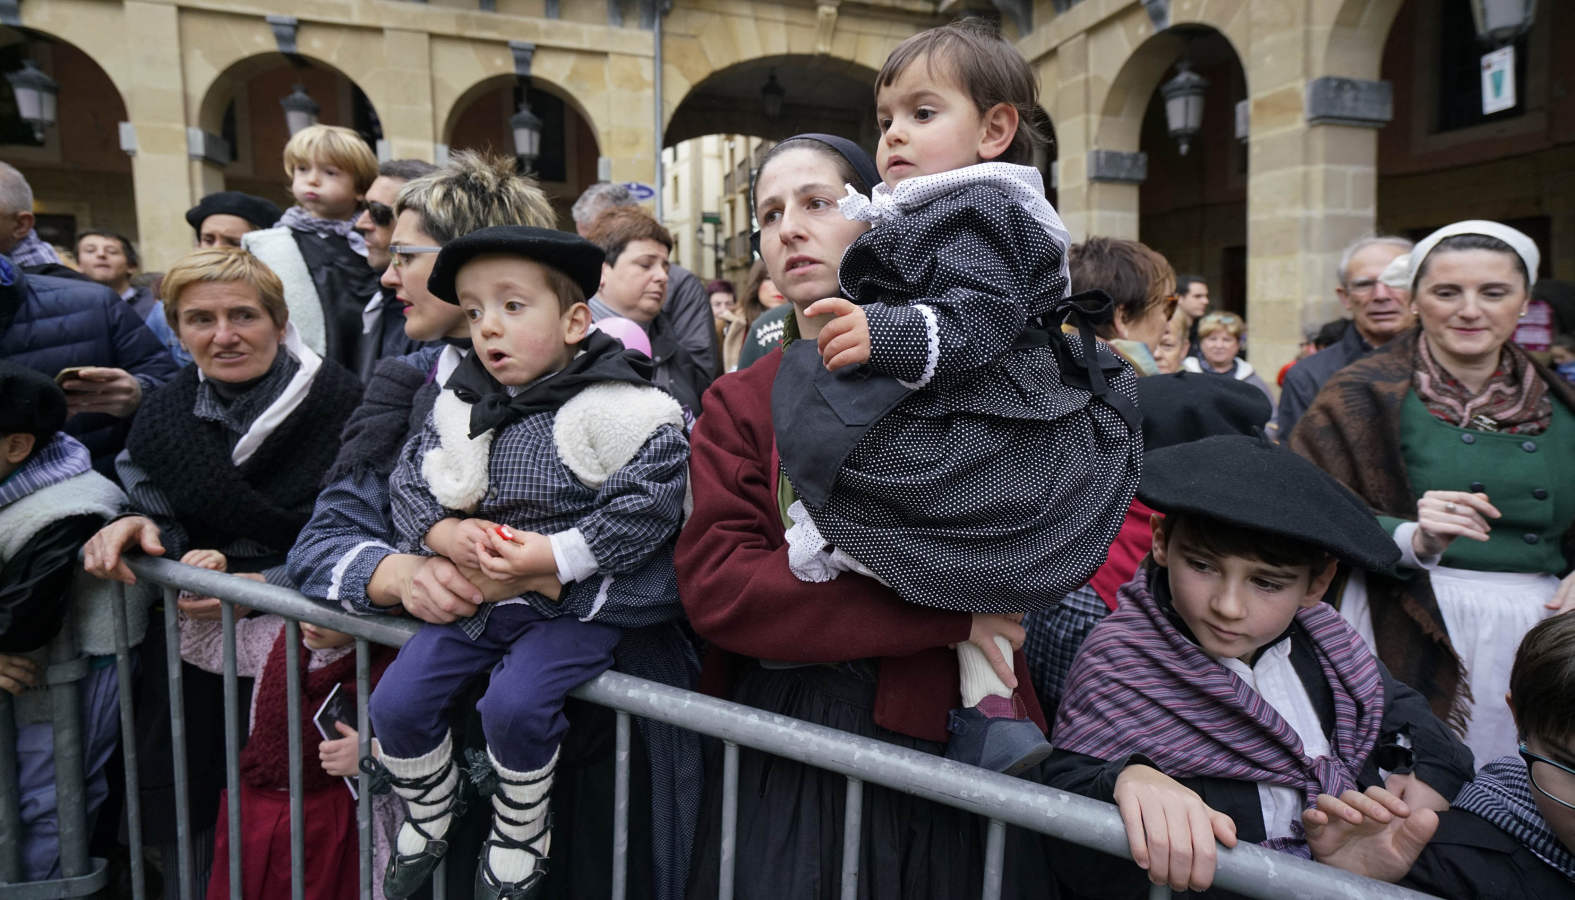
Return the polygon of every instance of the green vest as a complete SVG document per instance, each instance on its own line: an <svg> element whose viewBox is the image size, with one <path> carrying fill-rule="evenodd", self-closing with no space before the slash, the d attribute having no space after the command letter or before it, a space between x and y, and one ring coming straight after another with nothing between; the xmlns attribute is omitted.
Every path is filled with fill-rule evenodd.
<svg viewBox="0 0 1575 900"><path fill-rule="evenodd" d="M1551 425L1544 434L1531 436L1462 429L1435 419L1413 389L1402 404L1401 441L1411 487L1419 499L1428 489L1486 493L1503 518L1489 521L1490 538L1486 543L1463 538L1453 541L1442 557L1442 565L1471 570L1559 574L1567 567L1560 541L1575 516L1575 427L1570 410L1555 398ZM1404 520L1381 517L1383 523L1390 531Z"/></svg>

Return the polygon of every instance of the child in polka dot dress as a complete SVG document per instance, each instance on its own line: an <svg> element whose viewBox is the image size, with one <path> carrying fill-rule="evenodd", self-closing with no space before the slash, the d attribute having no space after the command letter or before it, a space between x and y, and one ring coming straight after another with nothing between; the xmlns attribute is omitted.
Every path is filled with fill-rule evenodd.
<svg viewBox="0 0 1575 900"><path fill-rule="evenodd" d="M876 224L847 250L838 272L844 296L819 300L805 314L828 317L817 340L787 345L772 402L780 458L797 500L789 509L789 565L802 580L823 581L850 570L881 579L910 603L974 613L1018 614L1056 604L1100 566L1139 482L1141 450L1131 370L1088 334L1063 336L1059 325L1075 305L1066 298L1068 235L1030 162L1036 80L1019 53L994 32L965 21L915 35L892 52L877 80L880 183L867 199L851 189L840 205L844 216ZM948 757L999 770L1020 772L1048 754L1049 747L1007 682L1013 647L998 636L999 667L974 643L959 644L962 706L950 716Z"/></svg>

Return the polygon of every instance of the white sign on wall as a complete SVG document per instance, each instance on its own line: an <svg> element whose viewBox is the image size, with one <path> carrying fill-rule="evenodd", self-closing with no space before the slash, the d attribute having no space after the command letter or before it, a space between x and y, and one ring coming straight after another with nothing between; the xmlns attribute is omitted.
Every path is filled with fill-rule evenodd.
<svg viewBox="0 0 1575 900"><path fill-rule="evenodd" d="M1510 109L1516 105L1514 66L1514 45L1507 45L1484 55L1481 60L1482 96L1483 115L1488 115Z"/></svg>

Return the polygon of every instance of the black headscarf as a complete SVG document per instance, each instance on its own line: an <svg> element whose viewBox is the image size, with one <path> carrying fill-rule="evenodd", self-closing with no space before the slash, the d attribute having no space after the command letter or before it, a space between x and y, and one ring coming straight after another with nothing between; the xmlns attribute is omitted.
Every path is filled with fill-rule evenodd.
<svg viewBox="0 0 1575 900"><path fill-rule="evenodd" d="M792 136L779 143L778 147L796 141L813 141L824 145L848 162L863 185L863 189L867 192L881 181L874 159L853 141L838 136L821 133L805 133ZM755 207L755 192L759 175L758 171L750 187L749 207L752 212ZM751 248L757 256L760 251L760 233L757 229L751 235Z"/></svg>

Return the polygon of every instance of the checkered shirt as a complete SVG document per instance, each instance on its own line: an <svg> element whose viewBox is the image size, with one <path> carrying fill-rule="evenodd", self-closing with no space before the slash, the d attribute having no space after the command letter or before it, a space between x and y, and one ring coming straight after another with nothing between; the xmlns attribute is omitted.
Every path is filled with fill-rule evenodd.
<svg viewBox="0 0 1575 900"><path fill-rule="evenodd" d="M421 432L406 444L390 481L392 518L400 552L431 554L422 541L429 528L443 518L483 518L515 529L548 535L578 528L598 563L598 596L586 618L629 629L671 619L679 601L671 554L681 520L687 474L688 444L682 433L669 425L657 428L636 456L597 489L580 484L559 457L553 438L554 412L540 412L513 423L494 436L488 468L489 489L476 510L467 513L446 509L434 498L420 472L424 455L440 443L430 415ZM533 592L523 598L545 616L558 616L567 609ZM490 604L460 625L473 639L483 632Z"/></svg>
<svg viewBox="0 0 1575 900"><path fill-rule="evenodd" d="M1110 609L1092 588L1086 584L1069 593L1060 604L1052 608L1029 613L1021 623L1027 632L1023 650L1037 698L1051 720L1061 698L1067 676L1080 647L1092 629L1110 613Z"/></svg>

